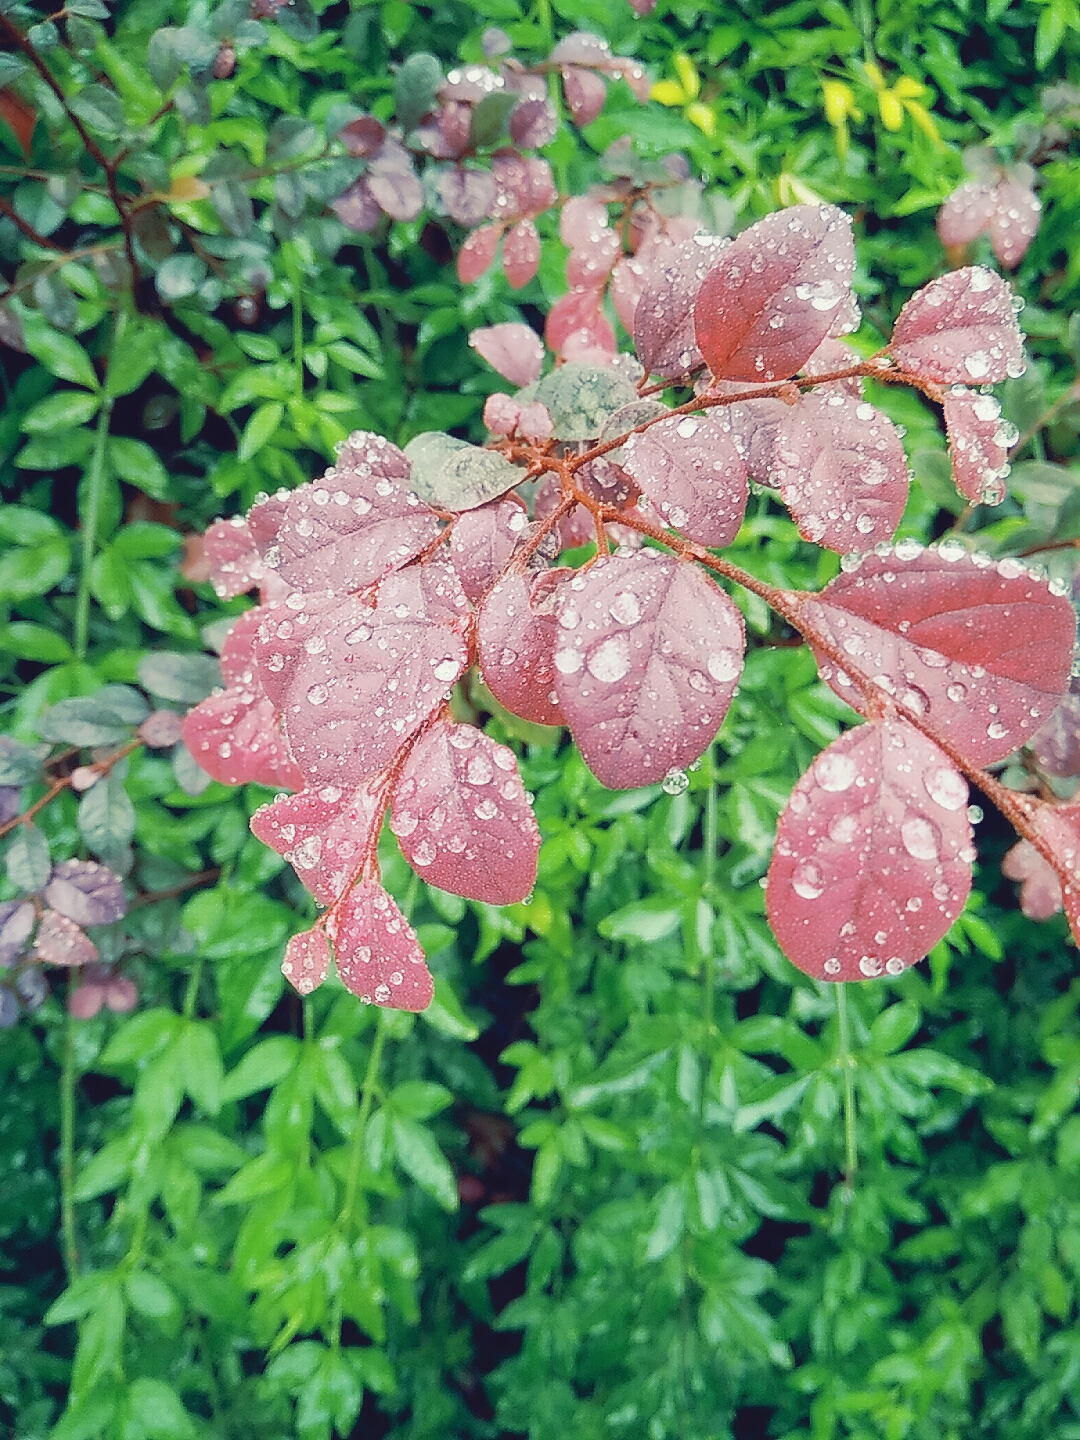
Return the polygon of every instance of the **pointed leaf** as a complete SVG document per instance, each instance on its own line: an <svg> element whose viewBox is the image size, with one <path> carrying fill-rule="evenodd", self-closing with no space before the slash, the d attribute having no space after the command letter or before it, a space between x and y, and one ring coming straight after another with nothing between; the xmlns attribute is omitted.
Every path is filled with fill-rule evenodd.
<svg viewBox="0 0 1080 1440"><path fill-rule="evenodd" d="M1002 266L1012 269L1019 265L1038 229L1041 211L1041 202L1028 185L1005 179L996 187L995 207L987 228L994 255Z"/></svg>
<svg viewBox="0 0 1080 1440"><path fill-rule="evenodd" d="M788 411L776 435L773 454L773 479L805 538L842 553L863 549L892 537L903 515L909 488L906 455L894 425L869 404L839 390L829 394L812 393L802 397Z"/></svg>
<svg viewBox="0 0 1080 1440"><path fill-rule="evenodd" d="M746 465L723 418L714 410L699 416L673 416L659 421L644 432L630 436L622 451L621 464L660 513L662 522L709 546L720 547L730 545L739 531L748 498Z"/></svg>
<svg viewBox="0 0 1080 1440"><path fill-rule="evenodd" d="M508 499L463 513L455 523L450 542L451 561L469 601L477 602L499 577L517 546L524 537L528 524L528 514L520 504Z"/></svg>
<svg viewBox="0 0 1080 1440"><path fill-rule="evenodd" d="M798 783L780 819L765 895L771 927L787 957L813 979L844 981L898 974L921 958L943 937L963 907L971 884L972 834L966 811L968 792L964 778L935 745L901 718L879 720L847 732L820 754Z"/></svg>
<svg viewBox="0 0 1080 1440"><path fill-rule="evenodd" d="M782 400L764 397L745 401L737 401L723 407L723 417L730 428L736 444L746 463L749 477L763 484L771 483L776 438L781 427L788 418L790 407ZM721 381L709 387L709 393L736 394L752 388L739 382Z"/></svg>
<svg viewBox="0 0 1080 1440"><path fill-rule="evenodd" d="M36 916L33 904L28 901L12 900L0 903L0 967L9 967L19 955L36 922Z"/></svg>
<svg viewBox="0 0 1080 1440"><path fill-rule="evenodd" d="M574 572L565 569L544 572L533 581L526 574L505 575L479 610L480 661L484 681L499 703L518 717L543 725L566 724L555 691L554 651L560 632L555 618L556 588Z"/></svg>
<svg viewBox="0 0 1080 1440"><path fill-rule="evenodd" d="M199 766L220 783L231 785L255 783L275 788L300 789L305 782L291 755L273 705L264 695L256 697L250 689L231 688L209 697L188 713L183 722L183 742Z"/></svg>
<svg viewBox="0 0 1080 1440"><path fill-rule="evenodd" d="M526 798L513 752L469 725L453 725L440 721L418 740L405 763L391 797L391 825L407 861L429 883L454 894L496 905L515 903L525 899L534 886L540 838L533 812Z"/></svg>
<svg viewBox="0 0 1080 1440"><path fill-rule="evenodd" d="M647 373L675 379L687 374L703 361L695 335L694 311L702 282L732 241L703 232L676 246L661 249L646 271L641 296L633 313L633 333L635 349Z"/></svg>
<svg viewBox="0 0 1080 1440"><path fill-rule="evenodd" d="M1030 738L1067 690L1076 626L1072 605L1010 558L994 564L986 556L969 557L957 541L921 553L916 541L901 541L889 554L864 556L858 569L839 575L820 595L806 602L805 618L849 663L911 713L923 719L974 763L982 766L1004 758ZM818 654L820 674L844 701L861 711L861 700L847 673Z"/></svg>
<svg viewBox="0 0 1080 1440"><path fill-rule="evenodd" d="M906 303L899 314L888 349L896 364L911 374L944 384L972 384L995 383L1024 372L1023 340L1013 309L1011 291L1000 277L984 266L962 268L933 280Z"/></svg>
<svg viewBox="0 0 1080 1440"><path fill-rule="evenodd" d="M849 218L834 206L799 205L773 214L749 227L723 253L700 287L694 313L697 344L714 377L760 382L790 377L803 365L828 333L838 308L848 296L854 267L854 251Z"/></svg>
<svg viewBox="0 0 1080 1440"><path fill-rule="evenodd" d="M420 1011L429 1006L433 992L433 983L415 934L402 915L395 902L377 881L364 880L331 915L326 927L332 942L339 975L346 987L364 1002L401 1010Z"/></svg>
<svg viewBox="0 0 1080 1440"><path fill-rule="evenodd" d="M566 102L574 124L580 129L592 123L603 109L607 91L605 83L598 75L577 66L567 65L561 71Z"/></svg>
<svg viewBox="0 0 1080 1440"><path fill-rule="evenodd" d="M1001 404L996 398L957 385L949 387L943 402L944 416L949 439L949 450L957 490L973 503L998 504L1005 498L1005 479L1009 472L1008 447L1017 437L1017 432L1001 419Z"/></svg>
<svg viewBox="0 0 1080 1440"><path fill-rule="evenodd" d="M97 960L98 949L75 922L51 909L47 909L42 916L35 943L35 958L41 963L69 967L75 967Z"/></svg>
<svg viewBox="0 0 1080 1440"><path fill-rule="evenodd" d="M600 559L561 588L558 620L561 632L554 660L558 700L587 764L604 784L614 788L648 785L697 758L713 739L728 708L743 666L744 628L741 615L730 598L694 566L651 550Z"/></svg>
<svg viewBox="0 0 1080 1440"><path fill-rule="evenodd" d="M292 796L282 796L256 811L249 824L254 835L288 860L305 886L321 904L331 905L343 895L359 872L366 856L374 855L386 800L378 779L348 795L333 784L321 786L318 791L306 790Z"/></svg>
<svg viewBox="0 0 1080 1440"><path fill-rule="evenodd" d="M51 877L43 893L44 900L51 908L81 926L93 926L107 924L121 918L126 913L126 899L120 879L108 867L93 862L71 859L54 866Z"/></svg>
<svg viewBox="0 0 1080 1440"><path fill-rule="evenodd" d="M473 446L458 438L438 431L420 433L409 442L405 451L411 466L411 485L424 501L444 509L462 511L472 509L498 497L522 481L523 471L512 465L498 452Z"/></svg>
<svg viewBox="0 0 1080 1440"><path fill-rule="evenodd" d="M544 357L544 347L538 335L527 325L515 321L474 330L469 334L469 343L498 373L518 387L529 385L539 377Z"/></svg>
<svg viewBox="0 0 1080 1440"><path fill-rule="evenodd" d="M337 461L319 481L297 488L284 503L272 545L257 535L265 566L289 585L310 593L322 590L349 591L362 589L416 557L438 533L438 520L409 488L411 467L403 452L381 437L367 432L354 432L340 452Z"/></svg>
<svg viewBox="0 0 1080 1440"><path fill-rule="evenodd" d="M317 927L292 936L287 944L281 968L285 977L301 995L308 995L321 985L329 970L330 954L329 943L323 930Z"/></svg>

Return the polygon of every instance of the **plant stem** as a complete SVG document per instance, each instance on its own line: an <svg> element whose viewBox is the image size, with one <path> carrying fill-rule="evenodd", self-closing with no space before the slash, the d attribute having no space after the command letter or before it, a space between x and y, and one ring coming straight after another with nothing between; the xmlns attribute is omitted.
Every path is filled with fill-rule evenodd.
<svg viewBox="0 0 1080 1440"><path fill-rule="evenodd" d="M192 967L185 993L182 1010L183 1017L190 1020L194 1018L204 962L199 957Z"/></svg>
<svg viewBox="0 0 1080 1440"><path fill-rule="evenodd" d="M846 1196L850 1198L858 1163L856 1120L856 1103L854 1079L854 1063L851 1055L846 983L838 983L836 987L836 1004L839 1034L839 1059L843 1068L845 1155L844 1187Z"/></svg>
<svg viewBox="0 0 1080 1440"><path fill-rule="evenodd" d="M74 1201L74 1134L76 1073L74 1035L75 1019L66 1011L59 1085L60 1127L60 1149L59 1166L62 1250L69 1284L77 1278L79 1271L79 1260L75 1236ZM69 987L74 987L75 981L73 977L69 982Z"/></svg>
<svg viewBox="0 0 1080 1440"><path fill-rule="evenodd" d="M338 1223L342 1230L347 1226L352 1216L357 1194L365 1133L373 1105L376 1085L386 1038L385 1017L380 1010L368 1064L363 1083L361 1102L351 1152L344 1199Z"/></svg>
<svg viewBox="0 0 1080 1440"><path fill-rule="evenodd" d="M704 898L709 901L715 881L716 857L718 838L718 795L715 774L715 745L711 745L707 754L710 778L705 803L703 839L703 868L702 889ZM715 962L710 935L705 957L705 1032L707 1037L711 1034L714 1022L715 986Z"/></svg>
<svg viewBox="0 0 1080 1440"><path fill-rule="evenodd" d="M88 648L91 571L96 552L97 536L105 482L105 451L113 402L110 397L104 397L100 410L95 435L95 441L88 472L89 482L85 515L82 519L82 543L81 566L75 607L74 648L78 660L85 660Z"/></svg>

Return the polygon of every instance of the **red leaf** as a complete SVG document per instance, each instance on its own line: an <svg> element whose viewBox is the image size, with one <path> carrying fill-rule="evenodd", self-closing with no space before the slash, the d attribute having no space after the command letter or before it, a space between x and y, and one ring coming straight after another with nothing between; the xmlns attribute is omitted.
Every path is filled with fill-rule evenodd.
<svg viewBox="0 0 1080 1440"><path fill-rule="evenodd" d="M888 350L896 364L915 376L945 384L973 384L994 383L1019 376L1024 371L1023 340L1012 306L1012 294L1000 277L986 267L966 267L935 279L912 296L898 316Z"/></svg>
<svg viewBox="0 0 1080 1440"><path fill-rule="evenodd" d="M490 268L494 260L504 228L502 223L481 226L468 237L458 255L457 264L457 271L460 281L465 284L474 283Z"/></svg>
<svg viewBox="0 0 1080 1440"><path fill-rule="evenodd" d="M0 88L0 118L8 125L26 156L30 156L33 133L37 118L37 111L12 90Z"/></svg>
<svg viewBox="0 0 1080 1440"><path fill-rule="evenodd" d="M617 315L625 330L632 335L636 316L636 309L648 278L648 264L639 256L624 256L614 266L610 287L610 295Z"/></svg>
<svg viewBox="0 0 1080 1440"><path fill-rule="evenodd" d="M541 573L530 585L528 576L510 573L501 580L480 610L478 623L481 668L484 681L499 703L521 718L545 725L566 724L555 693L554 648L560 633L554 615L557 587L573 573L565 568Z"/></svg>
<svg viewBox="0 0 1080 1440"><path fill-rule="evenodd" d="M566 66L561 70L565 99L573 122L579 129L593 122L603 109L607 94L605 82L593 72L574 66Z"/></svg>
<svg viewBox="0 0 1080 1440"><path fill-rule="evenodd" d="M600 559L561 588L558 620L561 632L554 659L558 699L586 763L606 786L618 788L650 784L701 755L715 735L731 701L742 667L745 626L733 601L695 566L649 550L630 557L613 556Z"/></svg>
<svg viewBox="0 0 1080 1440"><path fill-rule="evenodd" d="M714 377L761 382L790 377L805 363L828 333L838 308L848 298L854 266L854 251L849 218L835 207L800 205L775 213L749 227L724 252L701 286L695 309L696 341Z"/></svg>
<svg viewBox="0 0 1080 1440"><path fill-rule="evenodd" d="M1042 203L1028 186L1006 180L997 185L994 212L987 227L991 245L996 258L1006 268L1013 269L1020 263L1038 229Z"/></svg>
<svg viewBox="0 0 1080 1440"><path fill-rule="evenodd" d="M377 773L447 696L466 665L466 649L456 629L467 603L451 567L441 562L394 573L381 583L376 608L358 597L292 612L278 606L260 630L256 653L271 699L279 695L285 731L295 760L309 781L350 788Z"/></svg>
<svg viewBox="0 0 1080 1440"><path fill-rule="evenodd" d="M527 218L518 222L508 233L503 243L502 262L507 281L515 289L524 287L536 274L540 259L540 244L539 235L532 220Z"/></svg>
<svg viewBox="0 0 1080 1440"><path fill-rule="evenodd" d="M572 290L555 302L548 315L545 325L545 337L548 347L559 355L567 338L576 331L593 325L598 315L603 290L595 288Z"/></svg>
<svg viewBox="0 0 1080 1440"><path fill-rule="evenodd" d="M1034 920L1045 921L1061 910L1063 903L1061 878L1029 840L1022 839L1006 853L1001 862L1001 871L1004 877L1021 883L1020 908L1025 915Z"/></svg>
<svg viewBox="0 0 1080 1440"><path fill-rule="evenodd" d="M773 452L773 479L805 538L842 553L867 548L892 537L903 515L909 488L907 462L900 438L891 422L866 402L836 389L827 394L810 393L789 408L776 434Z"/></svg>
<svg viewBox="0 0 1080 1440"><path fill-rule="evenodd" d="M42 963L70 967L76 967L97 960L98 949L74 921L52 909L46 909L42 917L35 942L35 959Z"/></svg>
<svg viewBox="0 0 1080 1440"><path fill-rule="evenodd" d="M938 212L936 223L937 231L943 245L950 247L967 245L985 233L996 208L996 185L986 181L972 180L962 184L948 196Z"/></svg>
<svg viewBox="0 0 1080 1440"><path fill-rule="evenodd" d="M715 411L699 416L674 416L659 421L647 430L630 436L622 450L621 464L660 513L662 522L709 546L722 547L732 543L741 524L748 498L747 471L729 428Z"/></svg>
<svg viewBox="0 0 1080 1440"><path fill-rule="evenodd" d="M641 297L633 313L633 335L636 352L647 373L674 379L686 375L702 362L695 334L694 311L702 283L732 242L714 235L702 233L676 246L657 247L645 274Z"/></svg>
<svg viewBox="0 0 1080 1440"><path fill-rule="evenodd" d="M323 786L317 791L307 790L292 796L283 796L255 811L249 826L257 838L288 860L305 886L321 904L334 904L357 875L367 852L373 851L385 807L379 777L349 795L336 786Z"/></svg>
<svg viewBox="0 0 1080 1440"><path fill-rule="evenodd" d="M450 542L451 561L469 601L477 602L498 578L517 545L523 538L528 522L526 511L512 500L502 500L461 514L455 523Z"/></svg>
<svg viewBox="0 0 1080 1440"><path fill-rule="evenodd" d="M1009 474L1008 447L1017 437L1017 432L1001 420L1001 405L997 399L959 386L951 386L945 395L943 406L956 489L973 503L998 504L1006 497L1005 477Z"/></svg>
<svg viewBox="0 0 1080 1440"><path fill-rule="evenodd" d="M846 981L899 973L922 958L945 934L963 907L971 884L972 832L965 810L969 793L963 776L933 743L902 719L893 717L855 728L831 744L800 779L779 822L766 893L769 920L780 946L795 965L816 980Z"/></svg>
<svg viewBox="0 0 1080 1440"><path fill-rule="evenodd" d="M558 198L550 166L547 161L537 157L524 158L514 150L501 150L492 158L492 170L497 186L496 197L491 210L492 218L509 222L526 216L531 217L538 215L555 203Z"/></svg>
<svg viewBox="0 0 1080 1440"><path fill-rule="evenodd" d="M184 744L202 768L220 783L231 785L255 783L275 788L298 790L303 787L304 777L295 765L280 729L274 706L265 696L256 699L252 692L230 688L203 701L188 713L183 722Z"/></svg>
<svg viewBox="0 0 1080 1440"><path fill-rule="evenodd" d="M355 591L366 587L416 557L439 533L437 517L407 488L412 468L404 453L380 436L356 431L342 449L336 462L319 481L301 486L284 501L272 545L260 539L265 565L287 584L310 593L322 591Z"/></svg>
<svg viewBox="0 0 1080 1440"><path fill-rule="evenodd" d="M860 363L861 357L841 340L829 336L824 339L802 367L802 374L809 376L824 375L855 366ZM864 387L861 377L853 376L846 379L829 382L815 388L814 395L825 395L833 393L846 393L858 400L863 399Z"/></svg>
<svg viewBox="0 0 1080 1440"><path fill-rule="evenodd" d="M377 881L363 880L330 916L326 927L333 945L338 972L343 984L364 1003L415 1012L425 1010L433 997L433 983L417 938L392 898Z"/></svg>
<svg viewBox="0 0 1080 1440"><path fill-rule="evenodd" d="M534 888L540 836L530 805L526 798L513 752L469 725L454 725L439 721L417 741L406 762L391 796L391 827L409 864L428 882L441 889L479 901L499 905L521 902Z"/></svg>
<svg viewBox="0 0 1080 1440"><path fill-rule="evenodd" d="M255 672L254 645L259 626L271 609L266 606L256 606L244 612L237 619L225 637L219 658L224 682L230 688L255 689L260 695L264 692Z"/></svg>
<svg viewBox="0 0 1080 1440"><path fill-rule="evenodd" d="M209 563L209 578L217 595L222 598L232 598L253 588L261 582L265 574L263 559L256 547L247 523L242 517L236 516L226 520L216 520L207 529L203 537L203 556Z"/></svg>
<svg viewBox="0 0 1080 1440"><path fill-rule="evenodd" d="M790 407L782 400L764 397L730 404L723 407L722 413L746 465L750 477L762 483L771 483L776 436L788 417ZM708 387L708 393L735 394L754 387L737 382L721 381Z"/></svg>
<svg viewBox="0 0 1080 1440"><path fill-rule="evenodd" d="M45 903L80 926L96 926L110 923L119 919L126 913L126 899L120 878L104 865L93 862L72 859L56 864L43 894Z"/></svg>
<svg viewBox="0 0 1080 1440"><path fill-rule="evenodd" d="M596 530L592 515L583 505L577 504L559 521L556 532L559 552L577 547L596 540ZM558 479L549 471L540 482L534 497L533 508L536 519L541 520L556 509L562 498Z"/></svg>
<svg viewBox="0 0 1080 1440"><path fill-rule="evenodd" d="M1060 879L1063 906L1074 937L1080 937L1080 804L1054 805L1040 802L1032 805L1033 831L1049 845L1057 862L1055 868Z"/></svg>
<svg viewBox="0 0 1080 1440"><path fill-rule="evenodd" d="M820 595L807 601L803 612L808 623L900 706L923 719L976 765L993 764L1027 742L1067 690L1076 625L1072 605L1009 558L995 565L986 557L969 558L959 542L944 542L940 549L920 552L916 541L900 541L890 554L864 556L858 569L837 576ZM863 704L849 676L818 654L821 675L845 702L860 710Z"/></svg>
<svg viewBox="0 0 1080 1440"><path fill-rule="evenodd" d="M544 358L544 347L538 335L526 324L515 322L510 322L471 331L468 344L501 375L515 385L523 387L538 379Z"/></svg>
<svg viewBox="0 0 1080 1440"><path fill-rule="evenodd" d="M621 242L617 233L611 230L605 230L593 241L575 247L568 258L566 273L568 284L573 288L582 288L602 283L621 255Z"/></svg>
<svg viewBox="0 0 1080 1440"><path fill-rule="evenodd" d="M329 968L330 954L329 943L322 928L313 928L291 937L287 944L281 968L285 977L301 995L311 994L325 979Z"/></svg>

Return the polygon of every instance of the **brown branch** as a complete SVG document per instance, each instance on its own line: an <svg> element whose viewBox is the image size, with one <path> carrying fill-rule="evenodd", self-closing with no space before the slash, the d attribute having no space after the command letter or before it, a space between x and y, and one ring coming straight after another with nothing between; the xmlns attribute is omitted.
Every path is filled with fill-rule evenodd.
<svg viewBox="0 0 1080 1440"><path fill-rule="evenodd" d="M21 813L0 826L0 839L20 825L28 825L41 810L71 785L73 771L67 775L57 777L50 782L46 793ZM97 772L101 779L121 760L144 745L140 739L133 739L108 755L86 767L77 767ZM56 759L61 760L69 758L73 751L69 749ZM46 765L54 762L45 761Z"/></svg>
<svg viewBox="0 0 1080 1440"><path fill-rule="evenodd" d="M206 870L191 874L175 884L159 891L141 892L127 905L128 912L140 907L173 898L193 888L214 883L221 875L220 867L213 867Z"/></svg>

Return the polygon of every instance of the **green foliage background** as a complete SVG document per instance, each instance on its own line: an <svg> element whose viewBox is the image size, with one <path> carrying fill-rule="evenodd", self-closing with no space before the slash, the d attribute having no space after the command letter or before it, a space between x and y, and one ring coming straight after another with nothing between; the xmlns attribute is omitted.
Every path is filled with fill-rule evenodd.
<svg viewBox="0 0 1080 1440"><path fill-rule="evenodd" d="M1063 921L1026 923L995 868L1008 839L988 818L972 903L924 968L844 991L806 981L780 956L764 921L761 887L777 814L796 778L849 715L819 683L806 650L764 644L771 623L750 597L746 679L721 735L683 795L603 790L567 745L488 721L519 746L545 840L531 900L500 912L430 890L387 847L386 880L410 913L438 981L436 1005L422 1017L371 1011L331 983L304 1002L282 990L281 947L312 911L287 866L248 835L247 820L267 791L181 791L167 759L137 751L111 788L117 844L134 827L134 885L146 896L118 940L143 998L133 1015L71 1022L59 993L0 1039L0 1433L22 1440L325 1440L338 1437L713 1440L1080 1438L1080 980ZM87 255L61 267L0 218L0 255L20 301L27 356L5 348L0 584L6 729L29 742L45 705L136 679L147 651L202 652L204 627L242 609L178 575L180 534L318 472L350 429L373 428L402 444L421 429L475 430L493 379L466 346L470 328L543 311L566 285L552 219L539 278L519 296L493 275L465 291L426 220L354 238L322 208L344 183L329 159L290 223L236 237L205 199L176 210L198 243L158 257L153 303L119 309L95 256L120 245L107 195L41 178L83 165L73 131L56 152L41 126L29 169L7 133L1 175L19 215L45 237L74 222ZM228 153L248 167L257 202L282 201L280 173L318 153L325 117L343 101L392 114L394 65L415 51L476 59L483 27L501 24L527 59L579 24L669 76L675 51L691 55L718 123L710 138L674 108L639 107L621 83L581 137L564 126L548 153L565 194L596 179L598 152L627 132L646 156L682 149L741 225L790 198L791 179L857 212L868 348L911 290L944 268L933 212L962 177L961 146L988 142L1009 159L1046 125L1043 86L1080 83L1080 17L1074 0L662 4L643 21L621 0L500 0L420 6L390 0L274 25L210 91L211 114L142 130L165 185ZM1005 508L970 520L997 550L1077 533L1076 305L1080 288L1080 171L1074 127L1041 164L1046 221L1018 277L1034 366L1002 396L1022 431L1060 401L1025 453ZM205 25L205 9L176 0L127 0L106 27L84 2L81 61L122 101L124 126L146 127L162 99L145 67L149 36L162 25ZM921 401L875 396L906 429L918 483L903 532L929 539L962 508L942 479L943 435ZM778 584L819 587L836 568L762 497L731 558ZM941 144L914 128L882 129L860 59L929 84ZM866 109L843 159L820 109L822 75L850 80ZM56 858L84 853L75 799L67 792L39 816ZM240 323L232 300L255 289L243 265L266 267L255 323Z"/></svg>

